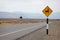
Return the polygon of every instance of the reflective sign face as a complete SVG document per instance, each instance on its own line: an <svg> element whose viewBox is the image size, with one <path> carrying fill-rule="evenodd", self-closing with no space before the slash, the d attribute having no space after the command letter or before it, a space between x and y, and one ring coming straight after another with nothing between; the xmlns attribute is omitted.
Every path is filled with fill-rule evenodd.
<svg viewBox="0 0 60 40"><path fill-rule="evenodd" d="M53 12L52 9L50 9L47 5L42 11L47 17Z"/></svg>

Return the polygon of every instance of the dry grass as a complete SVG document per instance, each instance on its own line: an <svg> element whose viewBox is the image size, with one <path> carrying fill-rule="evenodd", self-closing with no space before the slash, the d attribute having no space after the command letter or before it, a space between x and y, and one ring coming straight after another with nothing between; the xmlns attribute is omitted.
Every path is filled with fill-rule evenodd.
<svg viewBox="0 0 60 40"><path fill-rule="evenodd" d="M24 24L35 23L39 23L44 22L44 19L0 19L0 26L5 26L18 24Z"/></svg>
<svg viewBox="0 0 60 40"><path fill-rule="evenodd" d="M42 19L0 19L0 24L7 23L11 24L15 24L20 23L20 24L25 23L39 23L45 21Z"/></svg>
<svg viewBox="0 0 60 40"><path fill-rule="evenodd" d="M37 23L46 22L46 19L0 19L0 24L17 24L20 23L18 24L29 23ZM59 19L54 20L56 19L52 19L48 21L60 21Z"/></svg>

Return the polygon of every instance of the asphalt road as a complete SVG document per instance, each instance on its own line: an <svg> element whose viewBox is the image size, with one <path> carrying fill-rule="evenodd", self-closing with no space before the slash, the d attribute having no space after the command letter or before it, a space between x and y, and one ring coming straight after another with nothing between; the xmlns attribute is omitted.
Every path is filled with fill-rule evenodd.
<svg viewBox="0 0 60 40"><path fill-rule="evenodd" d="M44 23L35 23L23 24L15 24L11 25L13 24L5 26L0 26L0 40L13 40L25 35L33 31L46 26L46 25L45 21Z"/></svg>

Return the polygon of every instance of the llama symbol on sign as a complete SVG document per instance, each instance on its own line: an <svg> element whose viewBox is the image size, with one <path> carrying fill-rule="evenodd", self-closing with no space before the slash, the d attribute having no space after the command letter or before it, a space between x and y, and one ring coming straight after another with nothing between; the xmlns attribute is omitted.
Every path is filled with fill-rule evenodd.
<svg viewBox="0 0 60 40"><path fill-rule="evenodd" d="M46 6L42 11L47 17L53 12L51 8L48 7L50 6Z"/></svg>

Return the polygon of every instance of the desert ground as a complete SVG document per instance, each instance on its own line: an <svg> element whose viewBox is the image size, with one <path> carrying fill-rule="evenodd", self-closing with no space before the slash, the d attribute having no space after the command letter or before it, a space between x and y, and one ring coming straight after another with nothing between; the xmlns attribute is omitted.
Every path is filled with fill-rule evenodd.
<svg viewBox="0 0 60 40"><path fill-rule="evenodd" d="M0 27L1 25L5 25L16 24L21 24L26 23L24 24L33 23L40 23L46 21L45 19L11 19L7 18L9 19L0 19Z"/></svg>
<svg viewBox="0 0 60 40"><path fill-rule="evenodd" d="M10 18L2 19L0 17L0 24L16 24L20 23L18 24L29 23L37 23L46 22L46 19L15 19L17 18L13 19L12 18L8 19ZM59 21L60 19L49 19L49 21Z"/></svg>

